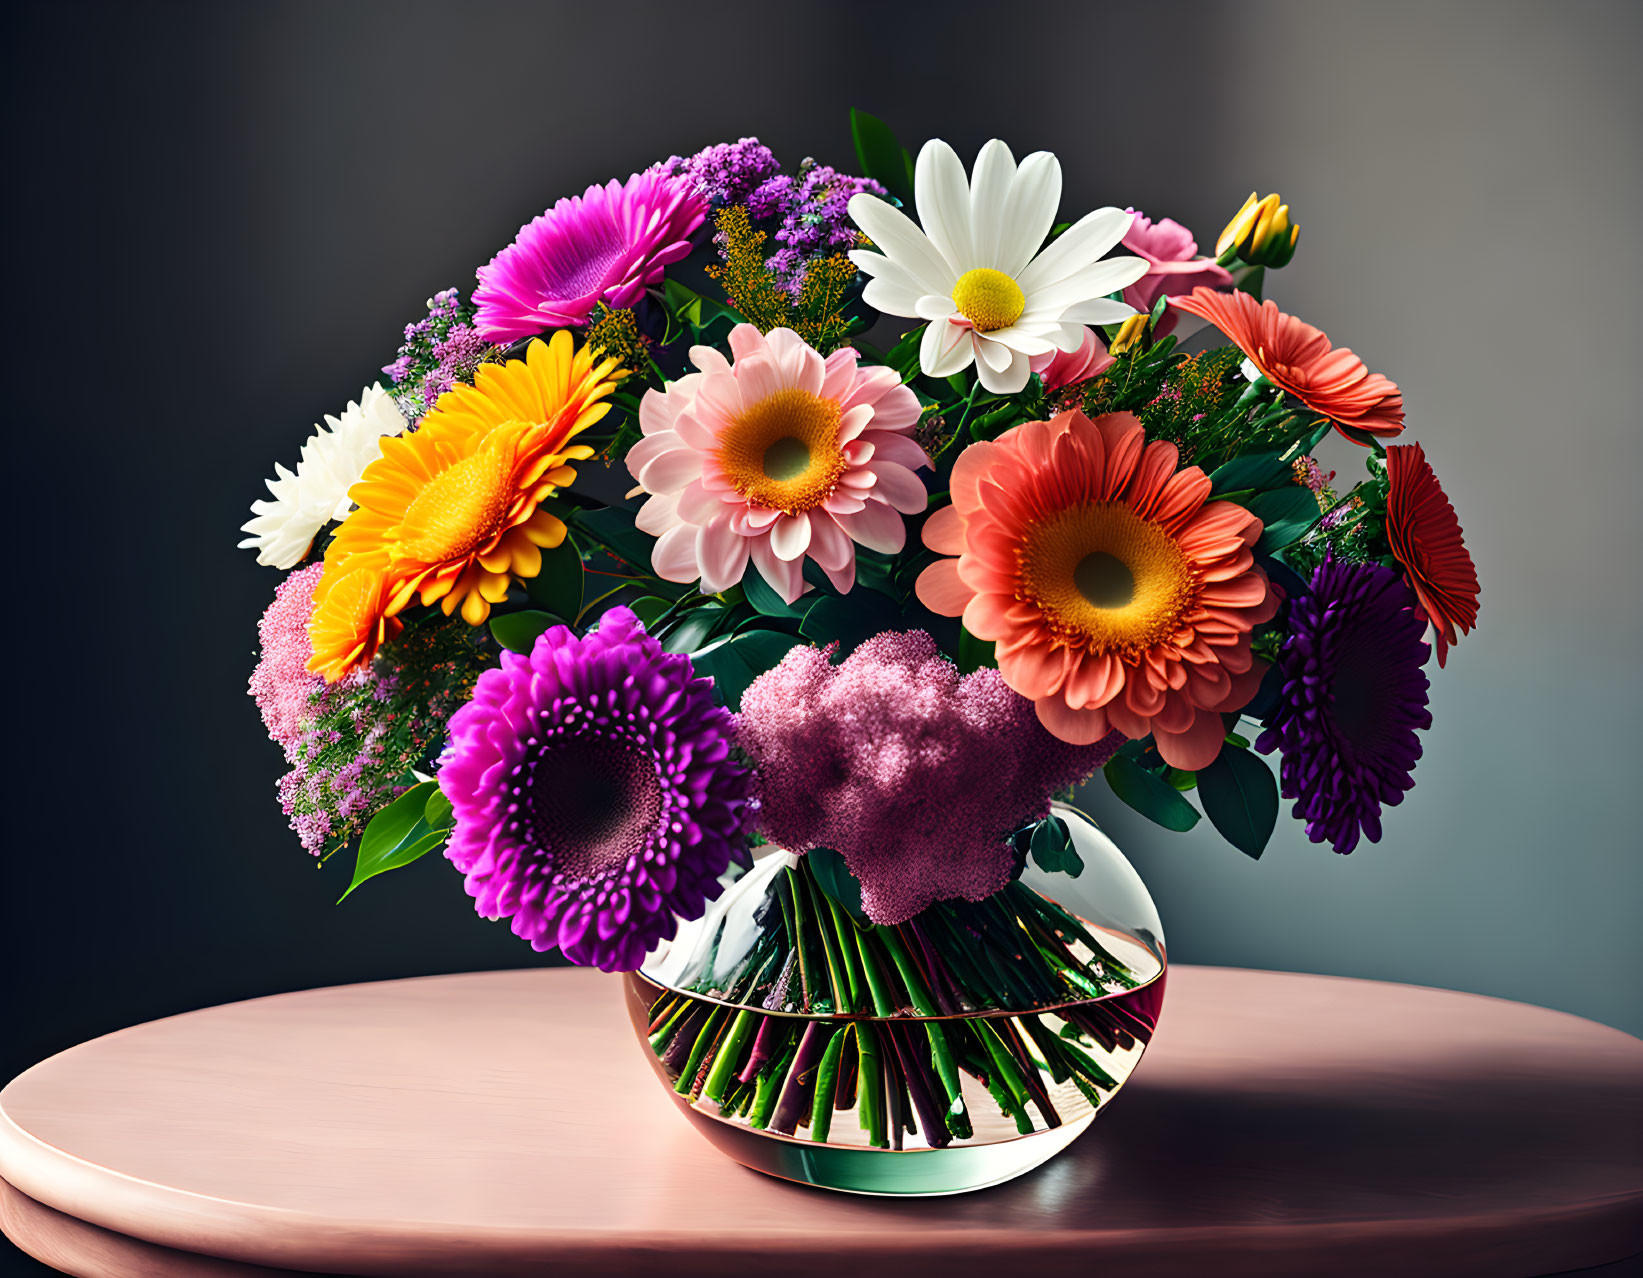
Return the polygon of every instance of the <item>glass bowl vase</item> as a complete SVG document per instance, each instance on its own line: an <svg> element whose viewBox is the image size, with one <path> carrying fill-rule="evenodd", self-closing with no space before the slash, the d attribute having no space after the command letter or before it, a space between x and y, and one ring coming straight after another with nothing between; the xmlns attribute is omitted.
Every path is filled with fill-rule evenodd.
<svg viewBox="0 0 1643 1278"><path fill-rule="evenodd" d="M1155 1029L1165 986L1165 946L1155 907L1139 877L1114 844L1077 810L1057 804L1068 851L1053 858L1025 859L1021 876L983 902L943 901L896 927L872 924L860 913L837 855L768 850L697 919L651 952L640 969L625 976L627 1009L647 1057L681 1113L724 1153L750 1168L786 1179L846 1192L880 1195L950 1195L1001 1183L1039 1166L1078 1138L1130 1077Z"/></svg>

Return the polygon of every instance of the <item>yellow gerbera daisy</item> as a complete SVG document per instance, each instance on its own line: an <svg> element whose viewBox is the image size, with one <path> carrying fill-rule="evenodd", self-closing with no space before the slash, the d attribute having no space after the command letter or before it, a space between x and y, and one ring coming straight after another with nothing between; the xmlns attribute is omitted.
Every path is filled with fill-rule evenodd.
<svg viewBox="0 0 1643 1278"><path fill-rule="evenodd" d="M531 578L541 569L541 548L558 546L567 534L564 524L538 504L576 476L572 462L592 457L594 449L568 441L606 415L619 371L617 362L585 347L575 351L569 331L560 330L548 343L533 339L523 359L480 366L473 386L453 385L411 435L385 440L382 454L348 492L356 508L340 526L327 552L310 628L315 653L309 667L335 681L365 657L359 637L378 630L372 619L358 615L360 600L380 600L380 618L393 618L418 596L425 606L438 601L447 615L458 610L471 626L485 622L491 605L505 598L512 577ZM357 572L371 575L377 588L356 581L333 600L333 588Z"/></svg>

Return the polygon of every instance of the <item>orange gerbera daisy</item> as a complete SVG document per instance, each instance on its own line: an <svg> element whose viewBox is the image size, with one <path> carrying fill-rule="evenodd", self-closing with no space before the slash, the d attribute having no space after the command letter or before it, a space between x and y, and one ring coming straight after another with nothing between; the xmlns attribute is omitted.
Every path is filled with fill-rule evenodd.
<svg viewBox="0 0 1643 1278"><path fill-rule="evenodd" d="M332 582L325 608L315 608L309 620L310 645L314 653L328 653L324 667L311 658L308 666L333 682L348 671L371 661L381 646L398 635L404 623L386 613L387 601L395 579L386 571L386 557L380 554L372 556L356 556Z"/></svg>
<svg viewBox="0 0 1643 1278"><path fill-rule="evenodd" d="M1225 736L1220 712L1243 707L1254 694L1266 667L1250 652L1250 630L1276 613L1279 597L1251 553L1263 527L1259 519L1233 502L1207 502L1211 482L1198 466L1177 469L1178 449L1166 441L1146 442L1141 424L1128 412L1090 419L1076 409L1046 422L1030 422L964 450L950 480L954 505L935 512L924 525L925 544L950 557L928 567L917 580L917 596L935 612L961 616L972 635L995 641L999 671L1012 689L1034 701L1041 722L1060 739L1085 745L1116 730L1133 739L1152 734L1164 759L1177 768L1197 770L1214 760Z"/></svg>
<svg viewBox="0 0 1643 1278"><path fill-rule="evenodd" d="M1445 665L1448 647L1477 624L1480 588L1475 566L1466 548L1456 514L1425 456L1420 444L1390 446L1385 453L1389 486L1387 502L1387 535L1394 556L1405 569L1423 611L1434 627L1439 666Z"/></svg>
<svg viewBox="0 0 1643 1278"><path fill-rule="evenodd" d="M1383 375L1370 373L1363 361L1347 348L1334 349L1325 333L1279 310L1273 301L1258 302L1246 292L1221 293L1201 286L1188 295L1171 298L1172 304L1213 324L1238 346L1266 379L1334 423L1373 435L1390 436L1401 432L1404 422L1403 399L1397 385Z"/></svg>
<svg viewBox="0 0 1643 1278"><path fill-rule="evenodd" d="M567 528L538 504L576 476L571 462L592 457L594 449L568 441L607 414L618 361L574 348L569 332L561 329L549 342L531 341L524 359L480 366L473 386L453 385L411 435L385 440L381 455L348 492L355 505L327 550L310 629L315 653L309 667L334 681L375 650L362 636L384 637L378 622L396 617L416 596L425 606L439 602L447 615L459 610L470 626L485 622L491 605L505 599L512 577L530 578L541 569L541 548L560 545ZM372 578L340 588L358 572ZM380 609L373 622L369 605Z"/></svg>

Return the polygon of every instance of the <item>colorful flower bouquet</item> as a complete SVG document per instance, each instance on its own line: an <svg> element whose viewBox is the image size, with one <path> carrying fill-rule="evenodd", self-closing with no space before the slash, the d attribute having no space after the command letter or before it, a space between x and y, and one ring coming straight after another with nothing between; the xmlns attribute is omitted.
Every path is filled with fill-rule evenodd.
<svg viewBox="0 0 1643 1278"><path fill-rule="evenodd" d="M854 115L858 177L808 160L790 173L755 138L715 146L556 202L478 272L476 288L438 293L378 380L313 435L244 528L260 562L287 571L264 618L252 693L289 766L278 795L304 848L354 859L348 890L442 848L483 915L573 962L625 973L633 1019L680 1107L738 1158L778 1174L872 1192L941 1192L995 1182L1036 1164L1081 1131L1133 1068L1157 1018L1166 970L1161 930L1135 874L1087 818L1058 801L1099 770L1117 798L1172 831L1207 818L1239 850L1258 857L1277 822L1281 788L1313 840L1350 853L1410 787L1427 714L1428 633L1439 661L1477 618L1478 583L1454 513L1419 445L1390 443L1405 426L1399 388L1260 294L1299 237L1278 197L1249 198L1208 257L1180 224L1109 206L1062 223L1059 162L989 141L969 172L943 141L910 156L876 119ZM1312 454L1332 432L1363 448L1364 476L1338 488ZM966 1155L891 1173L883 1153Z"/></svg>

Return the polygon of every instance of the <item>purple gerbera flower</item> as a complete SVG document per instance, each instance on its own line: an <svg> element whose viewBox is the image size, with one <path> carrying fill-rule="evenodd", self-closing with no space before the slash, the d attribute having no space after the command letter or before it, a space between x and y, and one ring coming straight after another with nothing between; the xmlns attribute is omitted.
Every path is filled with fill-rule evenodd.
<svg viewBox="0 0 1643 1278"><path fill-rule="evenodd" d="M730 756L734 727L730 714L714 702L710 681L696 676L687 656L664 653L630 610L618 606L605 614L598 629L581 639L563 625L541 634L528 657L504 651L500 668L481 674L472 700L454 715L438 781L454 808L455 828L445 855L466 875L466 888L485 918L512 917L512 930L540 952L557 946L570 961L611 971L636 969L651 946L674 935L677 916L694 920L720 891L718 879L741 848L749 775Z"/></svg>
<svg viewBox="0 0 1643 1278"><path fill-rule="evenodd" d="M1414 784L1411 773L1423 750L1414 730L1432 726L1427 704L1428 679L1421 669L1430 652L1412 592L1397 572L1377 564L1342 562L1327 557L1312 575L1309 594L1293 601L1290 636L1278 661L1283 681L1280 707L1256 745L1264 753L1281 748L1282 795L1297 800L1293 815L1304 820L1312 842L1330 841L1337 852L1351 853L1363 833L1372 843L1381 839L1380 805L1396 805Z"/></svg>
<svg viewBox="0 0 1643 1278"><path fill-rule="evenodd" d="M479 285L473 295L478 330L490 342L509 342L553 328L585 325L595 304L602 302L613 309L632 308L647 287L660 281L665 267L689 255L692 236L706 217L708 205L690 178L670 176L657 167L631 176L625 184L591 185L582 196L565 198L521 229L514 242L478 271Z"/></svg>

